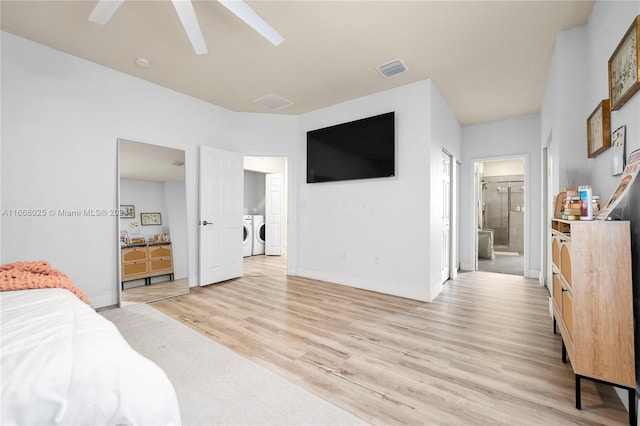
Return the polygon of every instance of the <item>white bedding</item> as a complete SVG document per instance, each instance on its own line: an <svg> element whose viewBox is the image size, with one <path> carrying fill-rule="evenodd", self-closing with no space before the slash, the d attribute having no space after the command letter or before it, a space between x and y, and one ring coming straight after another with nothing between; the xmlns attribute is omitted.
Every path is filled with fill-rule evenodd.
<svg viewBox="0 0 640 426"><path fill-rule="evenodd" d="M159 425L180 424L178 404L175 392L165 373L151 361L136 352L128 345L115 326L67 290L58 288L0 292L0 377L1 387L0 424L5 425L116 425Z"/></svg>

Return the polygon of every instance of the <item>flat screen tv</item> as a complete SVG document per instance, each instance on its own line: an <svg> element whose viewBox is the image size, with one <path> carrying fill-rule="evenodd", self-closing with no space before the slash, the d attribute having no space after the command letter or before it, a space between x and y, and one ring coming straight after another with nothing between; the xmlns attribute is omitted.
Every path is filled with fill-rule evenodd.
<svg viewBox="0 0 640 426"><path fill-rule="evenodd" d="M313 183L375 178L395 176L395 112L387 113L358 120L307 132L307 183Z"/></svg>

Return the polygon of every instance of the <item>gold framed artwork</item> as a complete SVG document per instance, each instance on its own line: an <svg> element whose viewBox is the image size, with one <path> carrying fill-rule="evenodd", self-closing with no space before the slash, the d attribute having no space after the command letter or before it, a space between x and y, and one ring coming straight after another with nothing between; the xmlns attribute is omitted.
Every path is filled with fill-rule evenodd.
<svg viewBox="0 0 640 426"><path fill-rule="evenodd" d="M640 37L640 14L635 19L614 51L608 62L609 95L612 111L620 109L640 88L640 53L638 41Z"/></svg>
<svg viewBox="0 0 640 426"><path fill-rule="evenodd" d="M141 223L143 226L156 225L161 225L162 223L161 218L161 214L159 213L142 213L140 214L141 218Z"/></svg>
<svg viewBox="0 0 640 426"><path fill-rule="evenodd" d="M601 102L587 119L587 148L588 158L593 158L610 147L611 145L610 118L610 103L609 99L606 99Z"/></svg>

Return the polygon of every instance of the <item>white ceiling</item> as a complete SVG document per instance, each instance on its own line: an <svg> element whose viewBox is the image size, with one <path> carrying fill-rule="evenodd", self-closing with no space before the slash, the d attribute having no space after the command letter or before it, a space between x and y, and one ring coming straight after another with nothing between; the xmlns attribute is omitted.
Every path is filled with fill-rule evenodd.
<svg viewBox="0 0 640 426"><path fill-rule="evenodd" d="M299 114L427 78L432 79L461 123L465 125L539 112L556 35L560 31L586 24L594 3L589 1L248 1L248 5L285 37L283 44L274 46L214 0L194 0L194 7L209 51L207 55L196 56L170 1L126 1L105 26L87 21L97 1L23 1L1 0L1 24L3 30L235 111L272 113L254 100L273 93L295 103L275 113ZM387 79L378 74L376 66L401 58L410 71ZM152 67L142 68L134 64L139 55L149 59Z"/></svg>

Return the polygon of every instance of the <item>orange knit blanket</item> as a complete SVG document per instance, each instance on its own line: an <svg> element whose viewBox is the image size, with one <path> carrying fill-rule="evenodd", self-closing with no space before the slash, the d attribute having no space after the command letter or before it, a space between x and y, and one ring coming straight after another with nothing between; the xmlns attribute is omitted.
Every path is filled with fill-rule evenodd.
<svg viewBox="0 0 640 426"><path fill-rule="evenodd" d="M49 288L63 288L72 292L84 302L91 306L90 301L83 291L76 286L65 274L51 267L49 263L45 261L36 261L34 262L17 262L9 264L0 265L0 291Z"/></svg>

